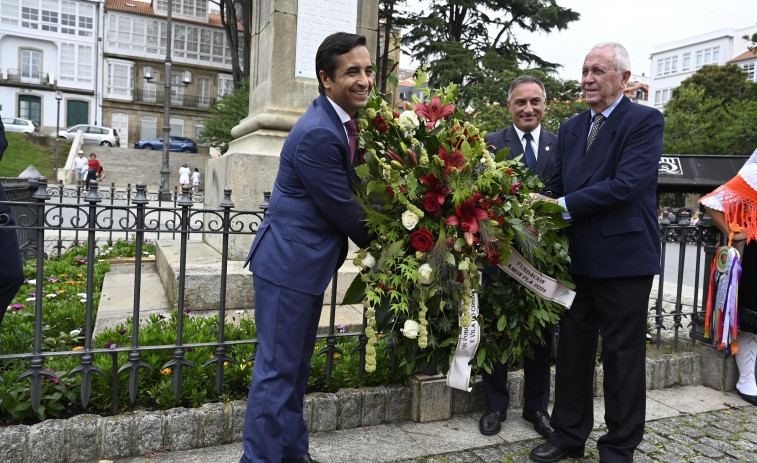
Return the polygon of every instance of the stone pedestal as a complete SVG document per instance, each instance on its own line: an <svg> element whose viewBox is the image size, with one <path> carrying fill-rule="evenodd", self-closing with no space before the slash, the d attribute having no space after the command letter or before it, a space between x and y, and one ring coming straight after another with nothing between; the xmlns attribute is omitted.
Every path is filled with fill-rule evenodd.
<svg viewBox="0 0 757 463"><path fill-rule="evenodd" d="M227 154L207 162L205 207L216 209L223 199L223 188L231 188L235 210L258 211L263 198L263 192L271 190L278 170L279 154L288 133L319 92L314 63L300 57L299 68L296 56L299 49L317 47L325 36L338 31L354 32L366 36L369 50L375 60L377 33L378 0L340 0L324 5L315 0L254 0L253 10L255 14L252 25L249 116L230 131L235 138L231 143ZM230 259L244 260L252 240L251 236L232 236L230 240ZM300 11L313 11L313 7L323 12L324 26L305 25L298 17ZM207 234L204 240L218 251L221 247L221 236ZM345 30L344 24L353 24L354 30ZM312 69L312 73L306 76L307 69Z"/></svg>
<svg viewBox="0 0 757 463"><path fill-rule="evenodd" d="M700 353L701 369L701 384L719 391L734 391L738 378L738 369L733 355L717 349L713 346L699 344L694 351Z"/></svg>

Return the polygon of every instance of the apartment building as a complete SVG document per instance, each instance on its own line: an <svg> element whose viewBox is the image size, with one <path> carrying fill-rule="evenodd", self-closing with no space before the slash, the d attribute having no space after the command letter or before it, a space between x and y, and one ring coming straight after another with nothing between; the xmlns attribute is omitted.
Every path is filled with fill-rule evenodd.
<svg viewBox="0 0 757 463"><path fill-rule="evenodd" d="M653 106L661 110L670 99L672 95L672 91L679 86L681 82L705 65L724 65L736 57L742 56L748 49L749 43L743 37L757 32L757 25L739 29L723 29L699 35L674 42L660 45L654 48L651 54L651 67L649 89L650 102ZM753 65L755 60L742 63L747 66Z"/></svg>
<svg viewBox="0 0 757 463"><path fill-rule="evenodd" d="M42 133L47 134L54 132L58 121L58 100L55 95L60 96L60 127L82 123L98 123L102 121L102 112L98 105L100 97L101 53L100 44L103 4L102 0L0 0L0 114L32 120L40 124Z"/></svg>

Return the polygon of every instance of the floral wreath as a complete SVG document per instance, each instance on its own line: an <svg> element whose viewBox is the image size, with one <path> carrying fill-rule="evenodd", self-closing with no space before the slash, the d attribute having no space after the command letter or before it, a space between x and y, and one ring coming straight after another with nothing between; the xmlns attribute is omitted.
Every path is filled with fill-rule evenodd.
<svg viewBox="0 0 757 463"><path fill-rule="evenodd" d="M569 286L567 241L557 230L567 225L558 212L559 206L529 196L543 185L519 160L506 160L507 148L492 155L481 131L465 120L468 116L453 104L457 89L454 84L433 91L422 86L428 77L421 71L416 86L426 93L428 104L418 100L402 113L391 110L376 91L356 116L359 132L360 157L354 191L365 212L365 224L376 239L358 252L354 262L362 270L348 290L343 303L363 303L367 322L366 371L374 371L378 330L386 334L410 373L427 363L446 371L457 342L460 328L471 324L469 308L473 292L483 292L496 310L482 313L478 319L485 334L475 364L490 371L491 364L526 350L528 343L542 338L537 329L513 335L512 323L552 325L563 311L559 306L516 288L501 293L502 284L482 288L480 270L497 265L508 258L514 245L540 270L547 272ZM523 310L511 311L513 293L518 295ZM512 280L504 284L521 286Z"/></svg>

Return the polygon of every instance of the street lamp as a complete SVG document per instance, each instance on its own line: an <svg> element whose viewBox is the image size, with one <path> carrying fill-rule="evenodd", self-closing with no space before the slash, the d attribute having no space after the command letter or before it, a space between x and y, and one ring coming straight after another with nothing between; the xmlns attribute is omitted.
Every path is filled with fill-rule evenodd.
<svg viewBox="0 0 757 463"><path fill-rule="evenodd" d="M172 0L167 2L167 28L165 70L164 82L155 81L154 84L164 86L164 113L163 136L163 151L161 171L161 181L159 195L161 200L171 200L170 185L169 152L170 136L170 122L171 64L172 22ZM155 77L151 66L145 66L143 69L143 78L150 83ZM182 83L186 86L192 82L192 73L185 70L182 74Z"/></svg>
<svg viewBox="0 0 757 463"><path fill-rule="evenodd" d="M59 179L58 178L59 152L59 135L58 135L60 124L59 125L60 117L60 107L61 101L63 97L61 91L57 90L55 94L55 98L57 101L57 107L56 130L56 147L55 154L56 152L55 165L55 183L58 183Z"/></svg>

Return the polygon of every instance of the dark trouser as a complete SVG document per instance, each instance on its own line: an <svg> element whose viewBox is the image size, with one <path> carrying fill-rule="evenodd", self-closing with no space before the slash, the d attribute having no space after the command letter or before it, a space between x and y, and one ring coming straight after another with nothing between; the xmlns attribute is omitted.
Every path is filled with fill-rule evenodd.
<svg viewBox="0 0 757 463"><path fill-rule="evenodd" d="M255 319L259 344L257 350L248 400L244 428L243 455L239 463L280 463L283 458L293 459L301 457L308 453L308 432L303 416L304 393L309 379L311 358L313 354L318 325L323 304L323 294L316 296L305 294L276 285L260 277L253 275L255 294Z"/></svg>
<svg viewBox="0 0 757 463"><path fill-rule="evenodd" d="M555 391L555 402L552 414L551 424L555 430L550 439L553 444L564 450L583 449L592 429L593 421L593 382L598 333L602 334L605 413L605 420L608 430L597 442L601 462L632 462L634 450L642 440L645 420L646 379L645 375L646 333L647 312L653 276L614 278L590 278L575 276L576 297L572 306L560 322L560 346L558 350Z"/></svg>
<svg viewBox="0 0 757 463"><path fill-rule="evenodd" d="M533 411L547 411L549 402L552 337L551 333L546 338L546 344L532 344L534 354L532 358L524 355L524 404L523 408ZM509 396L506 364L494 364L492 370L492 374L482 370L482 381L487 403L487 409L495 411L506 411L509 405Z"/></svg>
<svg viewBox="0 0 757 463"><path fill-rule="evenodd" d="M23 283L24 277L17 235L17 230L13 228L8 228L16 225L12 212L7 206L0 206L0 257L0 291L0 323L1 323L7 308ZM0 185L0 200L6 200L6 197Z"/></svg>

